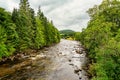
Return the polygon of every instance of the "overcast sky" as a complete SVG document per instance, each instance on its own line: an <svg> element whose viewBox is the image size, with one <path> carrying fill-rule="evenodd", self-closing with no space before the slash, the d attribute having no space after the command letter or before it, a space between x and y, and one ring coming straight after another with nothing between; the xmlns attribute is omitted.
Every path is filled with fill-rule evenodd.
<svg viewBox="0 0 120 80"><path fill-rule="evenodd" d="M54 24L59 30L66 29L71 29L76 31L80 31L83 29L81 28L86 28L87 24L88 20L89 22L89 17L87 13L86 12L87 10L97 4L97 5L101 3L103 1L101 0L29 0L31 7L34 8L35 11L37 11L39 4L41 7L41 8L45 15L49 20L53 20ZM0 7L2 7L8 10L8 11L12 11L14 7L17 8L18 8L19 4L19 0L0 0Z"/></svg>

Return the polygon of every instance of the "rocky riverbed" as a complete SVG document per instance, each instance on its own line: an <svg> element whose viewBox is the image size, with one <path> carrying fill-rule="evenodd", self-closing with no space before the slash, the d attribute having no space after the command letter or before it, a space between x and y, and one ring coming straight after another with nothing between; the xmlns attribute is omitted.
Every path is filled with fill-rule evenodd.
<svg viewBox="0 0 120 80"><path fill-rule="evenodd" d="M16 63L12 62L4 63L1 65L0 66L0 80L89 80L87 75L88 75L84 69L87 62L87 60L86 53L84 49L80 44L79 42L75 41L64 40L62 39L60 43L50 47L45 48L36 52L34 53L36 54L31 54L21 57L24 59L21 59L15 62Z"/></svg>

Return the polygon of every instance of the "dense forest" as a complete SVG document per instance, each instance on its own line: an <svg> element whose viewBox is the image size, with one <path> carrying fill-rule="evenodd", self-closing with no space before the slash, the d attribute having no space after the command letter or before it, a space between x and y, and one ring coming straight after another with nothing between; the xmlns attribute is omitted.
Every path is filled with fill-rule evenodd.
<svg viewBox="0 0 120 80"><path fill-rule="evenodd" d="M91 64L89 66L89 73L91 74L92 78L92 80L120 80L120 1L118 0L103 0L103 1L100 5L96 5L92 8L90 8L87 12L89 13L90 19L90 20L86 29L83 30L80 34L80 40L85 47L86 47L88 54L88 55L91 60Z"/></svg>
<svg viewBox="0 0 120 80"><path fill-rule="evenodd" d="M28 0L20 0L19 9L14 9L12 13L11 13L7 11L3 8L0 8L0 58L9 56L15 53L25 51L23 50L30 49L39 49L45 46L48 46L54 43L56 43L60 41L60 35L57 29L54 27L53 22L48 20L44 15L39 6L37 14L36 16L34 11L30 6Z"/></svg>

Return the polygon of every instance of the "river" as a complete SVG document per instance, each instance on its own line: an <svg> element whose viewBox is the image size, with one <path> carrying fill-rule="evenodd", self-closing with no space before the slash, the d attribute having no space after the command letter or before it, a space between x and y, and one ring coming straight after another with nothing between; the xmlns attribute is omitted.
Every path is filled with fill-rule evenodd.
<svg viewBox="0 0 120 80"><path fill-rule="evenodd" d="M3 74L5 71L6 69L6 74L8 70L8 74L5 75L0 77L0 80L89 80L86 71L84 69L86 62L87 64L87 59L85 50L84 49L79 42L75 41L66 40L62 39L61 42L53 46L49 47L43 49L38 51L37 53L38 54L27 58L21 62L19 62L19 65L7 65L7 67L6 68L5 64L0 66L0 74ZM21 67L21 68L19 67L20 65Z"/></svg>

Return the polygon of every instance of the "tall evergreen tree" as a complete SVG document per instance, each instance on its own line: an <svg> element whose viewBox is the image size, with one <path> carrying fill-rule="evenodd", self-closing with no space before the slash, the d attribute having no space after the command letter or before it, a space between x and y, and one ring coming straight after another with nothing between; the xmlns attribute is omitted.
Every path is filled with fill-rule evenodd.
<svg viewBox="0 0 120 80"><path fill-rule="evenodd" d="M28 0L21 0L20 3L20 9L18 10L19 20L17 24L19 23L20 24L16 27L19 28L18 31L19 29L18 33L20 41L19 39L19 45L20 49L30 48L29 47L31 46L32 48L33 44L34 38L33 40L34 35L34 31L35 29L34 28L35 24L33 20L34 20L34 13L33 9L30 8Z"/></svg>
<svg viewBox="0 0 120 80"><path fill-rule="evenodd" d="M5 11L3 8L0 8L0 58L4 56L8 56L12 54L15 50L16 44L17 34L15 30L16 28L15 24L12 22L10 13Z"/></svg>

